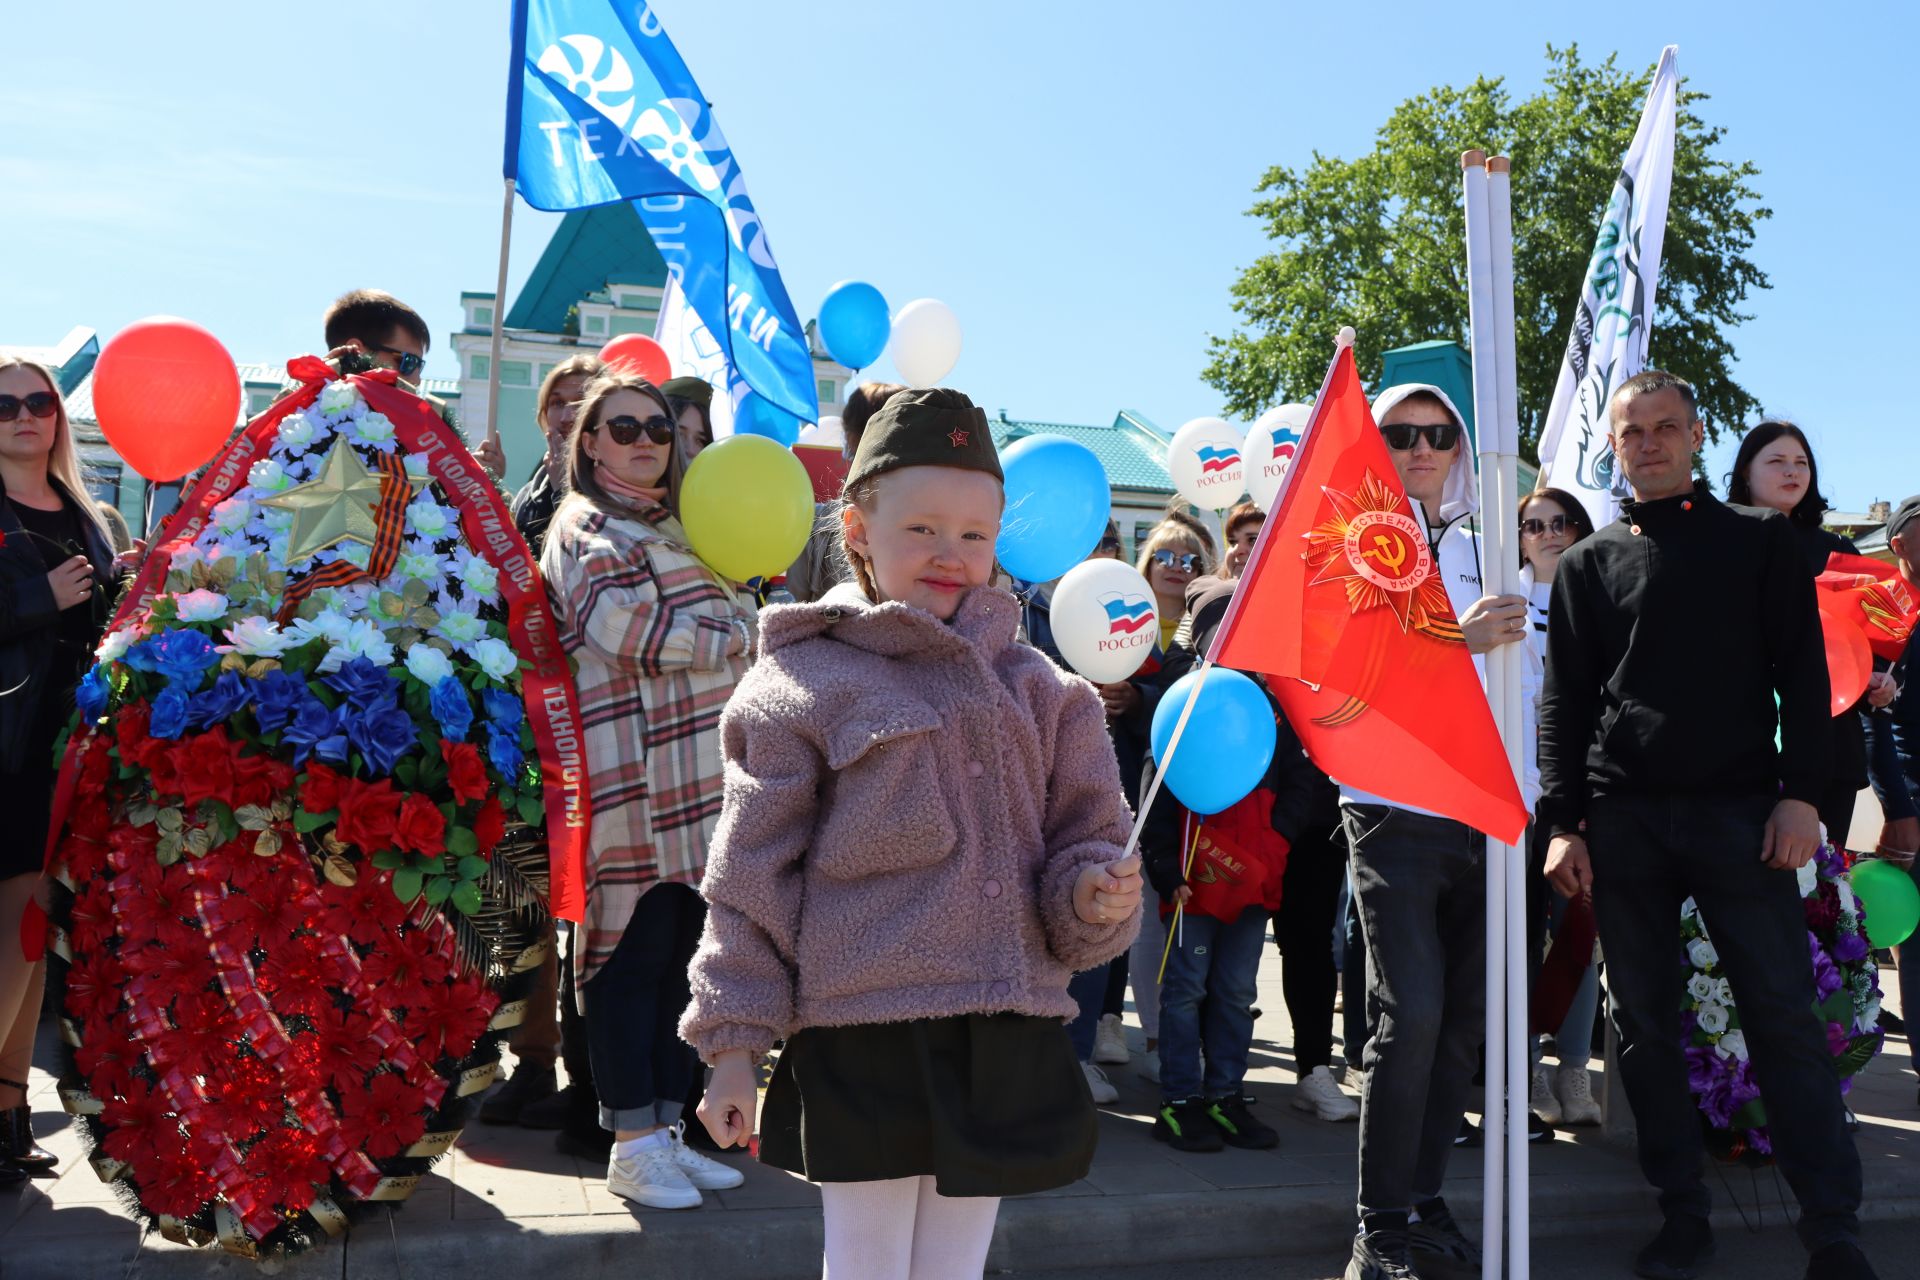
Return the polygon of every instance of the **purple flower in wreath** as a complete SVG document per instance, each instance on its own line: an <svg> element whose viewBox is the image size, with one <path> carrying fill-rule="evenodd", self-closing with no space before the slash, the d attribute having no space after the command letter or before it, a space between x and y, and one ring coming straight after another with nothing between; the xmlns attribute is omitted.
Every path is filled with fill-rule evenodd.
<svg viewBox="0 0 1920 1280"><path fill-rule="evenodd" d="M1710 1046L1689 1046L1685 1051L1688 1072L1689 1088L1694 1094L1704 1096L1710 1091L1716 1078L1723 1070L1723 1058Z"/></svg>
<svg viewBox="0 0 1920 1280"><path fill-rule="evenodd" d="M1837 1058L1844 1054L1849 1048L1850 1038L1845 1028L1839 1022L1828 1020L1825 1025L1826 1036L1830 1055Z"/></svg>
<svg viewBox="0 0 1920 1280"><path fill-rule="evenodd" d="M1869 948L1866 939L1862 934L1854 932L1839 932L1835 938L1831 948L1831 956L1836 963L1846 965L1856 964L1867 958Z"/></svg>
<svg viewBox="0 0 1920 1280"><path fill-rule="evenodd" d="M1808 933L1807 937L1814 971L1816 1001L1824 1001L1843 986L1843 977L1821 942L1814 934Z"/></svg>

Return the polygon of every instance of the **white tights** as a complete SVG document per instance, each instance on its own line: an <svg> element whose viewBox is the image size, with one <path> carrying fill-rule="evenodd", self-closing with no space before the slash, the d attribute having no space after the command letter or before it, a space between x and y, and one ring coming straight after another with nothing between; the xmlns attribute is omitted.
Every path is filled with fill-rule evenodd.
<svg viewBox="0 0 1920 1280"><path fill-rule="evenodd" d="M952 1198L938 1196L932 1176L863 1182L821 1184L825 1226L825 1280L977 1280L983 1274L999 1206L999 1198Z"/></svg>

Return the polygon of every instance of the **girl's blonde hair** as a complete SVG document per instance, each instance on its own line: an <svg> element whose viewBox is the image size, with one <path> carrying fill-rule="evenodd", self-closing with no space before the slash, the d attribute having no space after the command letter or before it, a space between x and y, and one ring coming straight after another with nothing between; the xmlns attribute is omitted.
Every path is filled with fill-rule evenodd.
<svg viewBox="0 0 1920 1280"><path fill-rule="evenodd" d="M608 398L621 391L637 391L656 402L662 415L672 421L673 417L665 395L646 379L630 374L608 373L588 385L567 444L567 483L572 493L586 497L598 505L623 505L598 482L596 464L584 449L584 437L600 425ZM687 466L675 432L675 439L670 443L667 467L663 480L667 491L665 506L678 517L681 490Z"/></svg>
<svg viewBox="0 0 1920 1280"><path fill-rule="evenodd" d="M1169 512L1149 533L1142 545L1135 566L1143 576L1147 575L1155 552L1165 549L1173 549L1198 555L1201 561L1195 576L1203 576L1214 571L1215 552L1211 535L1195 520L1184 513Z"/></svg>
<svg viewBox="0 0 1920 1280"><path fill-rule="evenodd" d="M56 399L55 436L47 459L47 475L62 487L74 503L108 543L112 544L111 534L88 488L79 460L64 399L53 373L43 364L0 353L0 373L15 367L26 369L38 376Z"/></svg>

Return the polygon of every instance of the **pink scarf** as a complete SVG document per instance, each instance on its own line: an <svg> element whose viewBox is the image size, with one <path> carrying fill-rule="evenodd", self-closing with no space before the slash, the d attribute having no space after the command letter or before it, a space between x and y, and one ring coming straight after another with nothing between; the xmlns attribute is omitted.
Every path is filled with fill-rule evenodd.
<svg viewBox="0 0 1920 1280"><path fill-rule="evenodd" d="M634 485L621 479L608 468L596 467L596 479L609 494L632 503L646 502L663 505L669 493L666 487L647 487Z"/></svg>

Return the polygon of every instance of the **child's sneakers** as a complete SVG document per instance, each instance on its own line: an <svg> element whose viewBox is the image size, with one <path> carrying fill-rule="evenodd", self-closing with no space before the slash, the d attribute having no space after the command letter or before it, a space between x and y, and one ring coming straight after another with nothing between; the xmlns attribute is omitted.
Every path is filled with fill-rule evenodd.
<svg viewBox="0 0 1920 1280"><path fill-rule="evenodd" d="M1328 1066L1316 1066L1298 1082L1290 1104L1297 1110L1312 1112L1322 1121L1339 1122L1352 1121L1358 1119L1359 1105L1338 1087Z"/></svg>
<svg viewBox="0 0 1920 1280"><path fill-rule="evenodd" d="M1224 1147L1222 1129L1212 1121L1207 1104L1202 1099L1195 1097L1163 1104L1153 1124L1153 1135L1156 1140L1166 1142L1176 1150L1192 1152L1218 1152Z"/></svg>
<svg viewBox="0 0 1920 1280"><path fill-rule="evenodd" d="M676 1160L676 1145L665 1130L645 1138L626 1142L616 1142L610 1155L607 1182L608 1190L614 1194L644 1206L659 1209L683 1209L700 1207L703 1198Z"/></svg>
<svg viewBox="0 0 1920 1280"><path fill-rule="evenodd" d="M1131 1054L1125 1038L1123 1021L1118 1014L1106 1014L1101 1017L1097 1026L1094 1045L1091 1057L1092 1062L1107 1065L1123 1065L1131 1061Z"/></svg>
<svg viewBox="0 0 1920 1280"><path fill-rule="evenodd" d="M682 1121L670 1129L673 1159L675 1164L696 1190L707 1191L729 1190L740 1187L745 1181L745 1174L739 1169L712 1159L688 1146L685 1141L686 1124Z"/></svg>
<svg viewBox="0 0 1920 1280"><path fill-rule="evenodd" d="M1116 1102L1119 1096L1118 1091L1102 1070L1091 1062L1080 1063L1095 1105L1104 1106Z"/></svg>
<svg viewBox="0 0 1920 1280"><path fill-rule="evenodd" d="M1239 1148L1262 1150L1275 1148L1280 1142L1277 1131L1261 1122L1252 1115L1246 1098L1237 1092L1231 1095L1213 1100L1207 1104L1206 1115L1218 1129L1225 1143Z"/></svg>

